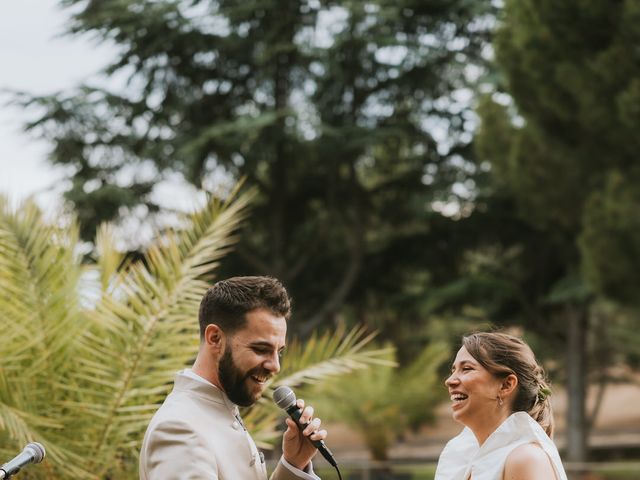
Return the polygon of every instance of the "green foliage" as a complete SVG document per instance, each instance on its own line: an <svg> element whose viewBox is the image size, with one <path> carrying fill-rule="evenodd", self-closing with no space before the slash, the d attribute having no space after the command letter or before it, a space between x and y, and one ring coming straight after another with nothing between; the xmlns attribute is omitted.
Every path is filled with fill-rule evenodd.
<svg viewBox="0 0 640 480"><path fill-rule="evenodd" d="M491 162L499 192L514 199L519 218L547 236L551 244L565 255L562 275L548 285L555 285L556 291L573 278L580 276L584 291L594 290L617 299L631 300L631 292L639 279L628 265L633 265L640 247L634 227L636 195L633 186L640 178L635 165L639 143L636 133L640 125L635 105L640 98L637 80L640 70L636 61L625 53L629 44L637 44L640 34L637 20L639 10L635 2L607 2L596 0L575 0L558 5L551 2L506 1L503 22L496 36L496 58L505 75L506 87L514 102L510 109L499 105L488 96L482 101L479 109L483 122L479 133L478 152L482 158Z"/></svg>
<svg viewBox="0 0 640 480"><path fill-rule="evenodd" d="M618 348L610 336L602 335L598 326L608 314L613 321L617 315L610 311L605 314L598 308L603 296L629 303L639 278L632 267L639 254L636 216L638 172L637 164L639 118L633 102L638 98L637 78L640 74L640 66L628 49L640 40L637 2L593 0L548 1L507 0L495 42L496 60L503 73L508 97L495 94L484 99L480 106L482 121L478 144L481 159L490 162L497 178L489 202L495 213L520 226L519 234L499 240L503 244L519 247L520 253L515 259L515 268L528 273L517 282L524 301L513 302L510 309L503 309L507 322L516 320L552 340L555 331L564 355L573 355L568 367L578 369L568 375L570 423L568 427L569 458L577 462L585 459L587 431L583 399L588 378L587 355L598 352L597 378L611 363L629 360L614 354Z"/></svg>
<svg viewBox="0 0 640 480"><path fill-rule="evenodd" d="M449 349L443 344L431 344L410 364L401 369L395 369L388 365L375 367L346 376L315 389L313 396L315 406L323 412L323 418L343 423L358 431L362 436L374 460L386 460L392 443L403 433L410 429L415 429L427 422L433 420L433 408L443 400L445 393L439 373L440 366L449 358ZM395 351L388 349L387 359L390 363L395 361Z"/></svg>
<svg viewBox="0 0 640 480"><path fill-rule="evenodd" d="M17 445L33 438L45 444L50 460L43 472L49 478L101 478L123 456L133 456L148 421L169 388L175 371L188 363L197 351L197 330L193 317L216 262L228 251L251 196L246 194L229 203L212 199L206 208L191 217L188 228L178 234L169 233L150 249L144 262L133 263L118 271L120 257L115 253L108 227L101 230L98 244L103 257L93 266L83 266L77 253L78 232L74 222L66 227L48 227L36 206L30 203L13 212L4 200L0 222L0 277L5 331L10 341L3 345L2 358L3 395L1 421L5 448L15 450ZM92 285L91 276L101 279Z"/></svg>
<svg viewBox="0 0 640 480"><path fill-rule="evenodd" d="M372 257L399 270L423 270L425 264L448 270L429 246L444 244L438 234L450 224L430 226L442 217L431 208L433 200L467 203L453 188L475 174L469 147L472 127L468 97L473 68L482 73L485 61L481 55L493 24L491 0L465 1L376 0L337 2L322 0L221 0L103 1L66 0L61 4L72 7L70 32L114 41L121 53L104 74L129 79L126 94L89 86L47 97L18 96L16 100L38 114L27 128L53 145L51 162L74 166L72 188L65 194L78 210L84 239L92 238L96 222L131 214L139 207L150 216L159 209L151 194L156 181L176 173L197 187L211 189L220 178L247 177L247 184L259 188L249 233L223 265L225 275L248 271L273 274L290 286L304 323L297 326L305 335L339 311L345 303L366 303L364 296L379 293Z"/></svg>
<svg viewBox="0 0 640 480"><path fill-rule="evenodd" d="M8 458L31 439L44 443L48 457L41 467L32 469L33 478L62 479L122 478L135 476L137 451L148 421L171 388L175 372L189 365L198 351L197 311L201 298L213 278L220 259L229 252L254 191L242 195L232 194L226 202L212 197L204 208L184 219L184 230L165 232L140 261L124 261L109 225L99 229L95 262L84 264L78 252L78 229L75 221L51 226L32 202L13 210L4 198L0 199L0 304L4 340L0 346L0 455ZM383 351L364 348L370 339L360 328L333 339L319 339L307 348L295 347L293 351L303 359L291 360L286 379L298 384L378 363ZM248 423L259 439L274 429L275 417L262 403L249 414Z"/></svg>
<svg viewBox="0 0 640 480"><path fill-rule="evenodd" d="M608 2L600 0L573 0L559 5L551 2L507 1L505 8L505 20L496 37L496 57L506 75L507 87L527 125L515 137L512 161L516 169L510 179L514 181L513 190L522 202L539 202L526 210L548 221L549 228L558 227L575 232L581 228L583 206L592 190L603 188L608 171L618 168L627 171L634 165L638 147L636 117L633 99L637 97L638 63L627 53L628 45L637 44L640 39L638 24L638 8L635 2Z"/></svg>
<svg viewBox="0 0 640 480"><path fill-rule="evenodd" d="M347 331L344 325L340 325L337 329L320 334L315 332L303 343L295 338L287 347L286 354L283 359L280 373L270 384L265 394L258 402L259 408L253 407L243 416L256 443L263 448L271 448L274 441L280 437L281 433L274 430L276 419L281 418L282 412L272 400L272 390L283 384L293 388L299 398L315 398L306 394L316 389L316 385L323 384L322 380L328 377L345 375L353 372L393 365L387 358L392 348L375 348L370 345L376 334L367 332L364 327L358 326Z"/></svg>
<svg viewBox="0 0 640 480"><path fill-rule="evenodd" d="M584 229L580 238L580 243L585 260L585 275L596 288L610 298L617 300L623 304L634 306L638 305L638 293L640 286L640 275L637 267L640 263L640 190L636 181L640 176L634 172L629 175L624 175L619 171L614 170L609 175L605 190L593 192L586 206L584 222Z"/></svg>
<svg viewBox="0 0 640 480"><path fill-rule="evenodd" d="M46 225L39 210L33 203L27 203L21 210L13 212L7 200L3 197L0 201L0 299L3 335L0 370L0 424L1 432L0 452L4 458L11 458L27 440L38 439L47 446L48 455L52 462L71 460L70 474L79 476L80 453L67 443L65 432L73 427L74 417L69 417L70 425L65 422L65 404L54 400L62 398L75 387L69 374L75 366L78 339L86 328L77 294L81 273L80 262L74 252L77 241L77 228L74 223L62 228Z"/></svg>

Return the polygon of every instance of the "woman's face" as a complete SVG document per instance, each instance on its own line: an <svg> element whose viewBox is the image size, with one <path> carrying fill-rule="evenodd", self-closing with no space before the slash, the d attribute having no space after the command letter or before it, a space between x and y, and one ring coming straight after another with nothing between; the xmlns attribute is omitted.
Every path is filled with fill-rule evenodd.
<svg viewBox="0 0 640 480"><path fill-rule="evenodd" d="M464 346L458 351L452 367L451 374L444 383L448 389L452 404L453 419L473 429L475 425L483 424L494 417L500 415L498 397L502 381L492 374L470 355Z"/></svg>

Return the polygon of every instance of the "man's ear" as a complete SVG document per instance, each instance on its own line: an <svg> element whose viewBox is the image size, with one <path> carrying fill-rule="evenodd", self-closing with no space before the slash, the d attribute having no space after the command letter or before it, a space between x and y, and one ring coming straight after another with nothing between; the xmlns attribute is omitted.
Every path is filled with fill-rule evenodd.
<svg viewBox="0 0 640 480"><path fill-rule="evenodd" d="M218 325L214 324L209 324L205 329L203 343L214 350L221 351L224 349L225 339L225 335L222 329Z"/></svg>
<svg viewBox="0 0 640 480"><path fill-rule="evenodd" d="M503 398L508 396L514 392L518 384L518 379L516 375L512 373L507 376L507 377L503 379L500 390L501 397Z"/></svg>

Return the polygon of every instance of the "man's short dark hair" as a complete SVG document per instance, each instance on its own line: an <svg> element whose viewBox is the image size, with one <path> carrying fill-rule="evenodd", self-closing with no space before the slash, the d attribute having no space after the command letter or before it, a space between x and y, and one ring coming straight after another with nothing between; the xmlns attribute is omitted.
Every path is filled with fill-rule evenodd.
<svg viewBox="0 0 640 480"><path fill-rule="evenodd" d="M231 278L216 282L204 295L200 305L199 312L200 338L202 339L207 325L216 324L226 333L230 334L246 325L246 313L256 309L265 309L276 315L281 316L288 320L291 314L291 301L285 288L277 279L266 276L244 276Z"/></svg>

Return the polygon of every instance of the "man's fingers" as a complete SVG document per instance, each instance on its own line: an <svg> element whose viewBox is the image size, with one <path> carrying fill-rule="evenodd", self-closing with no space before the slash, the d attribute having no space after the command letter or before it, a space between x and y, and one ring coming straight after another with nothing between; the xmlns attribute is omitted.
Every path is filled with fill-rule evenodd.
<svg viewBox="0 0 640 480"><path fill-rule="evenodd" d="M291 439L297 436L298 435L300 430L297 425L291 418L287 417L285 420L287 427L286 431L284 432L283 436L289 439Z"/></svg>
<svg viewBox="0 0 640 480"><path fill-rule="evenodd" d="M304 425L311 422L311 421L313 417L314 410L312 406L305 406L303 410L300 419L300 423Z"/></svg>
<svg viewBox="0 0 640 480"><path fill-rule="evenodd" d="M320 418L313 418L314 408L311 406L305 406L303 399L297 399L297 405L302 411L299 422L303 427L301 430L297 423L290 418L286 418L285 421L288 427L284 435L289 438L297 434L302 430L303 435L313 440L323 440L327 435L327 430L319 430L322 422Z"/></svg>
<svg viewBox="0 0 640 480"><path fill-rule="evenodd" d="M303 431L304 436L309 436L320 428L321 421L319 418L315 418L309 423Z"/></svg>
<svg viewBox="0 0 640 480"><path fill-rule="evenodd" d="M320 418L315 418L302 430L302 434L307 437L313 440L320 440L324 439L327 435L327 430L318 430L322 422ZM300 432L300 428L298 426L291 418L287 417L285 420L286 425L288 427L284 435L289 438L296 435Z"/></svg>
<svg viewBox="0 0 640 480"><path fill-rule="evenodd" d="M327 431L323 429L324 430L319 430L315 432L311 435L309 437L310 439L315 441L318 440L324 440L327 436Z"/></svg>

